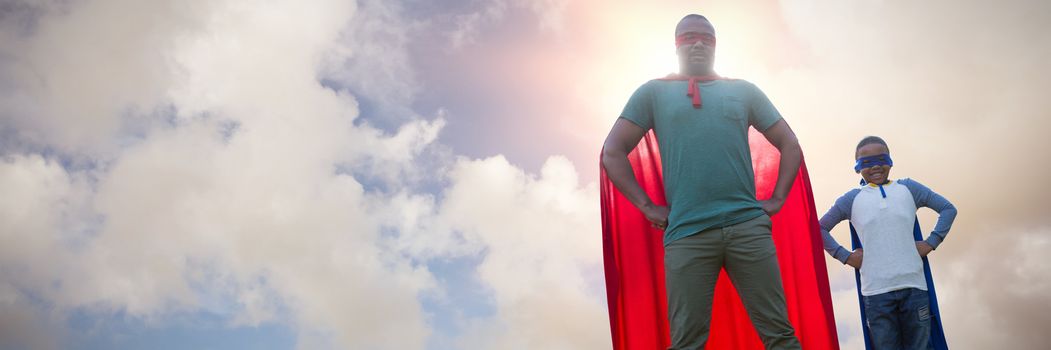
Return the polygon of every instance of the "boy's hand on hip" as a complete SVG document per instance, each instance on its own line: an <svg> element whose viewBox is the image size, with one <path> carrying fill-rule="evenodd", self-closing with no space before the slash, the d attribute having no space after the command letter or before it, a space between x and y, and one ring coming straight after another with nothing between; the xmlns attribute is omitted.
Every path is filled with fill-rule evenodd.
<svg viewBox="0 0 1051 350"><path fill-rule="evenodd" d="M784 204L785 200L780 198L770 198L770 199L759 201L762 208L768 216L772 216L779 212Z"/></svg>
<svg viewBox="0 0 1051 350"><path fill-rule="evenodd" d="M847 259L846 264L856 269L860 269L863 261L863 249L858 248L849 255Z"/></svg>
<svg viewBox="0 0 1051 350"><path fill-rule="evenodd" d="M646 217L651 223L651 226L663 230L667 227L670 210L667 206L660 206L652 204L644 205L644 206L640 209Z"/></svg>
<svg viewBox="0 0 1051 350"><path fill-rule="evenodd" d="M926 257L932 250L933 252L933 247L931 246L927 243L923 241L917 241L916 243L916 247L918 252L921 257Z"/></svg>

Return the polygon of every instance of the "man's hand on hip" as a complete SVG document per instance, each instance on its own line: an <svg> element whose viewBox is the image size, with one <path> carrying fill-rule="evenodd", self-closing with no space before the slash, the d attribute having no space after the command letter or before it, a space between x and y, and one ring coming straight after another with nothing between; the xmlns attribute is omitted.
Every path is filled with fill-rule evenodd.
<svg viewBox="0 0 1051 350"><path fill-rule="evenodd" d="M667 227L670 210L667 206L660 206L650 203L651 204L644 205L640 208L643 213L650 222L653 227L663 230Z"/></svg>
<svg viewBox="0 0 1051 350"><path fill-rule="evenodd" d="M770 199L759 201L762 208L768 216L772 216L779 212L784 204L785 200L777 198L770 198Z"/></svg>

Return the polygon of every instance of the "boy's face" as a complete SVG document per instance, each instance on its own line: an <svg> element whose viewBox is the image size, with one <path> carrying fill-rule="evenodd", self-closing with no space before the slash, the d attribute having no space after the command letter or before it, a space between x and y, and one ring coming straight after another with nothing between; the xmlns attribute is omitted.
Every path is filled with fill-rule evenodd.
<svg viewBox="0 0 1051 350"><path fill-rule="evenodd" d="M889 176L889 172L892 166L886 165L877 165L875 166L862 168L860 173L866 182L876 184L885 184ZM869 144L864 146L863 146L857 150L856 159L883 154L889 154L889 150L886 146L879 144Z"/></svg>

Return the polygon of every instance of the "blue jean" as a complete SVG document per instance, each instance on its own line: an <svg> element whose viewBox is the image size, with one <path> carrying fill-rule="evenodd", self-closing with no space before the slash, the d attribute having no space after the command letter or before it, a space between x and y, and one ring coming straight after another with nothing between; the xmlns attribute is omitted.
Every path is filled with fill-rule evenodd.
<svg viewBox="0 0 1051 350"><path fill-rule="evenodd" d="M930 340L930 326L929 297L927 291L920 290L915 288L907 288L885 293L864 297L866 318L874 348L878 350L887 349L909 349L922 350L931 349Z"/></svg>

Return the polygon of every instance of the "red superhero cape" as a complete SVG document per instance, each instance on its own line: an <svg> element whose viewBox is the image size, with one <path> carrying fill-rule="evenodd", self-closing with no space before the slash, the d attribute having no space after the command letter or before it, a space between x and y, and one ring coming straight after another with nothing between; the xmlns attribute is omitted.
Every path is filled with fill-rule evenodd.
<svg viewBox="0 0 1051 350"><path fill-rule="evenodd" d="M670 344L663 263L663 231L651 227L646 218L615 188L602 169L601 174L601 199L605 272L613 346L617 350L643 350L666 349ZM801 164L799 173L781 211L773 217L773 236L780 266L789 317L804 350L839 349L817 215L815 211L812 192L805 164ZM762 344L747 315L734 288L723 270L720 275L715 292L710 334L707 349L764 349ZM655 135L651 130L628 157L639 183L658 205L666 204L658 145ZM749 137L758 199L769 198L776 183L780 153L754 129L749 129Z"/></svg>

